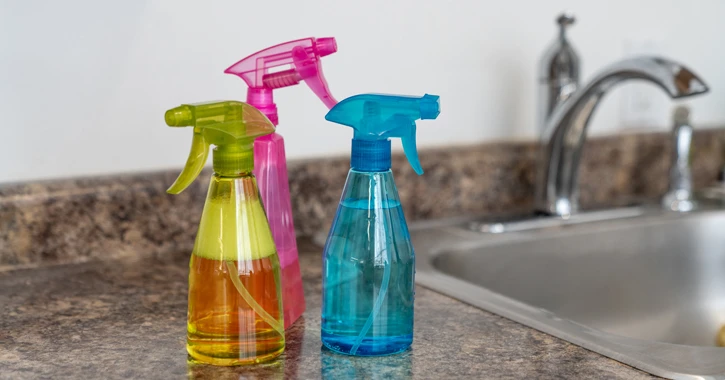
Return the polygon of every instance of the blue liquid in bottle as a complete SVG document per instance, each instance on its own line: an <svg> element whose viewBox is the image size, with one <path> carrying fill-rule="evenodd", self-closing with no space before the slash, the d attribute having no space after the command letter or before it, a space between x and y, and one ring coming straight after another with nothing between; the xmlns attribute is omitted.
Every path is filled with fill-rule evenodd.
<svg viewBox="0 0 725 380"><path fill-rule="evenodd" d="M376 172L364 172L350 169L339 207L324 250L323 265L323 289L321 338L324 345L335 352L353 355L369 356L393 354L406 350L412 344L413 336L415 259L413 249L391 170Z"/></svg>

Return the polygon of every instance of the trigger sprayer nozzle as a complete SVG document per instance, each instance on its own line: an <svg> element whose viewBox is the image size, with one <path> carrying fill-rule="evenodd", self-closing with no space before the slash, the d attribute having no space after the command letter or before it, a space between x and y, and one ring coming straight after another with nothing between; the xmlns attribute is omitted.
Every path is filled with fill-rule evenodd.
<svg viewBox="0 0 725 380"><path fill-rule="evenodd" d="M167 110L165 114L165 121L168 126L186 126L192 121L193 115L189 107L187 106L181 106L171 109Z"/></svg>
<svg viewBox="0 0 725 380"><path fill-rule="evenodd" d="M316 46L317 52L321 58L322 57L329 55L337 51L337 46L335 38L329 37L325 37L316 39Z"/></svg>
<svg viewBox="0 0 725 380"><path fill-rule="evenodd" d="M421 97L402 96L378 94L362 94L347 98L336 105L329 111L325 118L330 121L351 127L355 130L352 146L351 167L361 171L382 171L390 168L390 143L388 139L397 137L401 139L405 154L409 162L418 175L424 173L418 158L416 143L416 120L423 119L436 119L440 112L439 96L427 94Z"/></svg>
<svg viewBox="0 0 725 380"><path fill-rule="evenodd" d="M259 109L276 125L278 121L278 112L272 96L272 90L296 85L303 81L328 108L332 108L337 102L330 92L322 71L321 58L337 52L337 45L334 37L316 38L311 37L290 41L269 47L246 57L227 68L224 72L238 76L248 85L247 102ZM286 66L290 66L285 71L278 68Z"/></svg>
<svg viewBox="0 0 725 380"><path fill-rule="evenodd" d="M427 120L436 119L440 113L439 96L435 95L425 94L420 100L419 106L420 110L420 116L421 120Z"/></svg>
<svg viewBox="0 0 725 380"><path fill-rule="evenodd" d="M201 171L207 160L210 145L215 145L214 160L214 171L222 175L237 175L241 173L250 173L253 169L253 141L258 137L273 133L275 129L273 124L257 109L245 103L233 101L190 104L183 105L167 110L164 116L166 124L173 127L194 127L191 150L184 169L175 182L166 192L178 194L191 184Z"/></svg>

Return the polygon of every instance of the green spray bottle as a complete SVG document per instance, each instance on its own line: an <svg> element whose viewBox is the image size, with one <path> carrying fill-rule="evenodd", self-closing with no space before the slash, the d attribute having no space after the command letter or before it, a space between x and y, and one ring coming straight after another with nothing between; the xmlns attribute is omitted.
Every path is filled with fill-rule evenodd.
<svg viewBox="0 0 725 380"><path fill-rule="evenodd" d="M254 166L253 142L256 138L273 133L275 127L259 110L245 103L234 101L182 105L167 111L165 115L166 124L173 127L193 126L192 148L185 168L167 192L177 195L191 184L200 173L207 160L210 145L215 145L213 153L213 172L190 263L187 335L187 351L193 360L214 365L239 365L263 362L278 356L284 349L283 309L281 296L279 259L261 200L255 177L252 173Z"/></svg>

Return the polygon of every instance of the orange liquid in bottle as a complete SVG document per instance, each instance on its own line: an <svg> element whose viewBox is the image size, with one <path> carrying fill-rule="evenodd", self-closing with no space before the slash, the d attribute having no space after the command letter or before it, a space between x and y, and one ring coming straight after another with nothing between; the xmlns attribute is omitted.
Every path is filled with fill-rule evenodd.
<svg viewBox="0 0 725 380"><path fill-rule="evenodd" d="M283 330L280 334L280 325L276 329L263 319L242 296L229 275L237 276L244 288L263 310L271 316L281 316L281 301L276 290L280 281L279 275L280 271L278 257L274 255L258 259L243 261L233 261L213 260L193 254L190 263L188 320L187 329L187 351L192 358L201 362L217 365L237 365L258 363L272 359L281 354L285 346ZM236 266L237 273L230 272L230 263Z"/></svg>

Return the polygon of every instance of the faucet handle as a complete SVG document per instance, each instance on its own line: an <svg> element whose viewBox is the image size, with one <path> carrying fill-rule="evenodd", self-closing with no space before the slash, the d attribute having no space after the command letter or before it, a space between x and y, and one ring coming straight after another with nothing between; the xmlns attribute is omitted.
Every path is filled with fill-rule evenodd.
<svg viewBox="0 0 725 380"><path fill-rule="evenodd" d="M560 39L563 42L566 38L566 28L574 24L576 20L575 15L570 11L565 11L558 16L556 20L557 24L559 25Z"/></svg>
<svg viewBox="0 0 725 380"><path fill-rule="evenodd" d="M575 15L570 11L565 11L559 15L556 20L562 29L566 27L574 24L576 20Z"/></svg>
<svg viewBox="0 0 725 380"><path fill-rule="evenodd" d="M565 11L556 18L559 29L559 34L542 56L538 65L539 94L537 116L538 129L540 134L544 134L544 125L556 107L568 98L578 88L580 65L580 61L577 53L566 37L566 28L575 23L575 18L572 12Z"/></svg>

